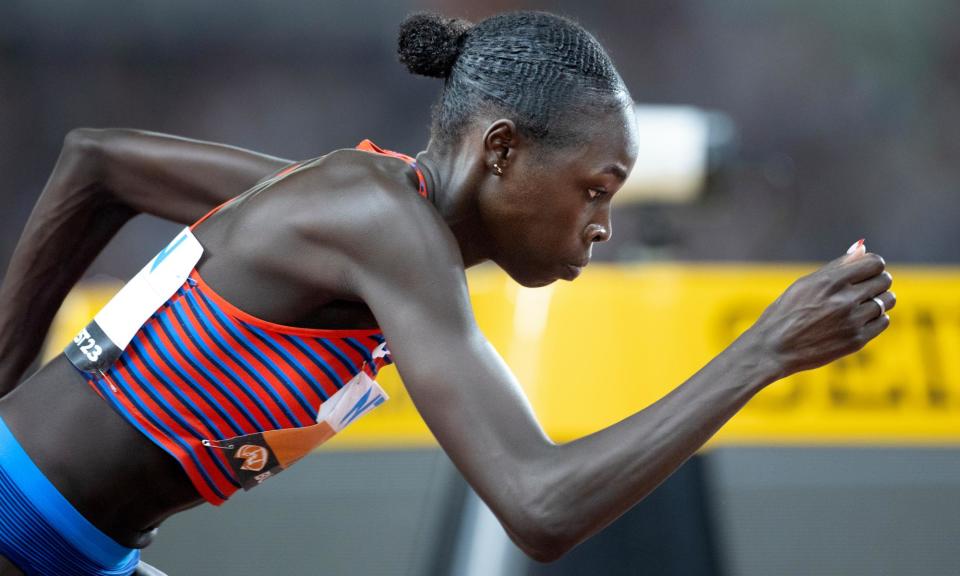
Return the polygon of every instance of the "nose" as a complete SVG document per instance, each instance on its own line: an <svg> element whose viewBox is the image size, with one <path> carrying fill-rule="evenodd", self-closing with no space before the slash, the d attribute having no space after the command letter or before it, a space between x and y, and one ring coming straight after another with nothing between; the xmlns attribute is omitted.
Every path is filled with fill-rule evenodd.
<svg viewBox="0 0 960 576"><path fill-rule="evenodd" d="M606 202L601 205L597 211L593 214L589 224L586 227L584 231L585 240L588 246L596 242L605 242L609 240L612 234L611 212L609 202Z"/></svg>
<svg viewBox="0 0 960 576"><path fill-rule="evenodd" d="M585 230L585 239L588 245L597 242L604 242L610 239L612 232L610 222L608 221L604 224L596 223L592 223L587 226Z"/></svg>

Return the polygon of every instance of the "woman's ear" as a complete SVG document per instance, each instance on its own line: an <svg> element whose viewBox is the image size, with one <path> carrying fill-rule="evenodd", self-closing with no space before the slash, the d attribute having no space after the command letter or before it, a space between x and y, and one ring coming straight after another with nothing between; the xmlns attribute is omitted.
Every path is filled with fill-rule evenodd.
<svg viewBox="0 0 960 576"><path fill-rule="evenodd" d="M484 155L486 164L489 171L498 176L502 176L506 171L514 156L514 149L517 139L516 127L513 121L506 119L498 119L490 124L484 134Z"/></svg>

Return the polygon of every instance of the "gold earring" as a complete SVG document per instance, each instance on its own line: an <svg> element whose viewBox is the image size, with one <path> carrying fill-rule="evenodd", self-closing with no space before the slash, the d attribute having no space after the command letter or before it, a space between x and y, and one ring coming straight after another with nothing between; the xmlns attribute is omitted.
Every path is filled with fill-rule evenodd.
<svg viewBox="0 0 960 576"><path fill-rule="evenodd" d="M501 167L500 167L498 163L494 163L493 167L497 176L501 176L503 175L503 171Z"/></svg>

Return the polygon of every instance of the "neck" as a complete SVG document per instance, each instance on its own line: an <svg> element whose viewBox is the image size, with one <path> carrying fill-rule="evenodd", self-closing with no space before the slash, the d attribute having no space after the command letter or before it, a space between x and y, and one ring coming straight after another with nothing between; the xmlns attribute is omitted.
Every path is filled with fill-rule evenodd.
<svg viewBox="0 0 960 576"><path fill-rule="evenodd" d="M468 268L489 259L488 241L482 229L476 201L478 186L485 172L482 166L478 166L464 147L446 146L441 149L431 140L426 150L416 155L417 162L426 179L428 198L450 228L458 244L464 264Z"/></svg>

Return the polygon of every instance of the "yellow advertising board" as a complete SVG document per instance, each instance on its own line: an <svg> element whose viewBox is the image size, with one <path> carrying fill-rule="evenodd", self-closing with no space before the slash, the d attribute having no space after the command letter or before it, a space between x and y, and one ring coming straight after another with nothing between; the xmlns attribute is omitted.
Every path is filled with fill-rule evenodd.
<svg viewBox="0 0 960 576"><path fill-rule="evenodd" d="M560 283L534 290L521 288L493 267L472 271L469 277L478 323L518 376L547 432L558 441L572 440L611 424L651 404L689 377L745 330L794 279L814 269L808 265L593 265L575 283ZM764 390L722 429L713 442L727 444L960 444L960 268L892 267L898 301L889 330L859 353L820 369L792 376ZM434 443L393 368L387 368L378 380L392 398L329 442L329 446L352 447L430 446ZM65 303L51 336L50 353L56 353L119 287L89 285L75 291Z"/></svg>

